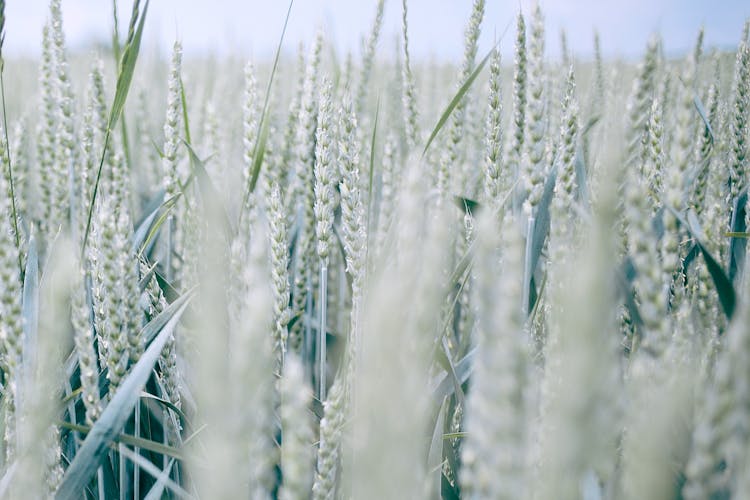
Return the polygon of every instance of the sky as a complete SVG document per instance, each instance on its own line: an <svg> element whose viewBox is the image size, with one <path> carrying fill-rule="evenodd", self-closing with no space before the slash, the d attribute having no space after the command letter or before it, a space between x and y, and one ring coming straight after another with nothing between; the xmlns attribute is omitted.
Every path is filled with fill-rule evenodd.
<svg viewBox="0 0 750 500"><path fill-rule="evenodd" d="M739 40L744 20L750 15L750 0L541 0L547 31L547 52L552 58L560 53L560 30L565 29L569 47L577 57L589 58L592 53L594 28L599 31L605 55L631 57L640 55L651 33L661 32L667 53L677 54L691 48L699 27L704 26L707 45L730 48ZM288 0L151 0L146 25L143 44L166 52L178 37L187 55L234 54L261 60L272 57L279 37L288 5ZM328 39L342 53L360 54L362 35L368 32L374 16L376 0L294 0L284 46L293 53L300 42L309 43L318 28L322 27ZM456 61L461 59L464 26L471 12L472 0L408 0L409 12L410 47L413 58ZM62 0L64 23L68 47L82 50L94 41L109 42L112 25L112 4L110 0ZM11 55L38 55L42 30L48 11L46 0L11 0L7 2L5 52ZM496 37L500 38L501 51L508 57L512 52L514 19L518 8L529 14L534 0L486 0L486 12L479 52L487 51ZM387 0L380 51L388 57L394 50L396 38L400 30L401 0ZM118 0L121 32L127 29L131 0Z"/></svg>

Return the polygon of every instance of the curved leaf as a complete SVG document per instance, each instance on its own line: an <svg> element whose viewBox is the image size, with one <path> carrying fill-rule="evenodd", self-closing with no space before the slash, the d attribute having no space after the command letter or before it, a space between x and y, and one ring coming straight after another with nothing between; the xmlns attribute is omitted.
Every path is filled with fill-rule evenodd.
<svg viewBox="0 0 750 500"><path fill-rule="evenodd" d="M714 283L722 309L728 319L731 319L736 308L736 304L737 300L735 291L731 280L727 275L722 267L707 248L701 238L701 228L697 226L695 218L690 218L687 223L677 211L673 208L665 204L664 208L669 211L675 216L679 223L689 231L704 258L705 263Z"/></svg>
<svg viewBox="0 0 750 500"><path fill-rule="evenodd" d="M149 229L159 210L162 206L164 202L164 189L161 189L155 194L147 204L143 212L145 214L136 223L134 233L132 237L132 242L131 247L134 252L138 250L145 239Z"/></svg>
<svg viewBox="0 0 750 500"><path fill-rule="evenodd" d="M698 245L694 243L690 247L686 255L683 260L681 274L686 275L689 268L692 263L695 259L700 253L700 250Z"/></svg>
<svg viewBox="0 0 750 500"><path fill-rule="evenodd" d="M495 47L493 47L477 66L471 74L461 86L448 105L440 117L437 123L429 137L422 152L422 156L424 156L437 135L443 127L454 110L468 92L474 81L481 72L492 53Z"/></svg>
<svg viewBox="0 0 750 500"><path fill-rule="evenodd" d="M703 256L710 274L714 282L719 298L723 310L728 319L732 319L736 306L736 293L733 287L732 282L725 273L721 266L701 242L698 241L697 243Z"/></svg>
<svg viewBox="0 0 750 500"><path fill-rule="evenodd" d="M161 227L168 218L169 214L176 204L177 200L183 193L179 193L167 200L161 205L153 215L159 215L155 222L152 217L147 226L148 232L140 245L136 247L137 240L134 235L134 249L139 257L143 255L144 252L148 252L155 240L155 236L159 231Z"/></svg>
<svg viewBox="0 0 750 500"><path fill-rule="evenodd" d="M138 18L138 7L139 1L135 1L130 23L131 29L120 62L115 97L110 113L108 124L108 129L112 130L117 122L122 112L131 84L139 51L144 25L149 4L149 0L146 0L143 11ZM134 32L132 29L135 25L136 19L139 21L137 27Z"/></svg>

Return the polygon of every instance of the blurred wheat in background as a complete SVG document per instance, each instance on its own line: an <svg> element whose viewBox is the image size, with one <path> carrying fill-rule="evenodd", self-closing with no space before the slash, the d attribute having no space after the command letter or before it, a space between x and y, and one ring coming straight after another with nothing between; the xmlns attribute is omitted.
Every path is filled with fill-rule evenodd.
<svg viewBox="0 0 750 500"><path fill-rule="evenodd" d="M291 59L284 52L285 22L274 60L188 57L177 40L167 61L140 53L149 0L134 0L123 40L116 22L111 48L83 54L66 49L61 0L51 0L37 65L4 64L5 1L0 0L0 86L3 114L0 133L0 498L422 499L750 499L750 273L745 271L750 164L750 21L739 27L733 51L704 46L702 29L686 55L668 57L657 34L646 44L639 64L603 57L598 33L592 36L593 60L579 59L561 39L562 58L549 58L543 8L520 13L487 53L479 50L486 0L467 1L464 55L457 65L430 63L410 54L408 0L390 1L401 14L399 41L393 54L379 46L386 0L372 1L373 17L359 56L339 54L323 29ZM500 59L504 45L513 45L513 60Z"/></svg>

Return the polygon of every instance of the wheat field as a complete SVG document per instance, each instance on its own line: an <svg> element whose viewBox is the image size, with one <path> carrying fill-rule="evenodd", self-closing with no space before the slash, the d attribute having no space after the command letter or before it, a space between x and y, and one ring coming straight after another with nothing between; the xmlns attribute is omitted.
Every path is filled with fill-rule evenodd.
<svg viewBox="0 0 750 500"><path fill-rule="evenodd" d="M367 2L374 15L360 52L339 55L323 29L290 57L282 24L274 60L188 57L177 40L166 58L139 53L150 0L134 0L125 38L118 36L117 17L111 46L84 53L67 49L60 0L51 0L37 61L4 60L5 1L0 0L0 165L0 498L115 499L143 498L266 499L520 499L551 500L750 499L750 275L744 271L750 211L746 210L750 170L750 21L738 22L736 47L728 51L705 45L700 30L691 51L669 57L655 34L637 62L603 57L598 34L592 35L593 59L578 58L563 45L562 58L547 56L544 8L521 12L488 53L478 50L486 0L467 2L463 59L447 65L418 60L409 54L409 0L389 2L403 14L399 42L392 52L380 45L385 0ZM500 46L513 46L514 60L501 60Z"/></svg>

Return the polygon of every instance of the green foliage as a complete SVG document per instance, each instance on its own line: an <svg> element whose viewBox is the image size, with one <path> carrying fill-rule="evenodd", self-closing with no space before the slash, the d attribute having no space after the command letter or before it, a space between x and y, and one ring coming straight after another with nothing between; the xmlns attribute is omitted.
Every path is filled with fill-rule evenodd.
<svg viewBox="0 0 750 500"><path fill-rule="evenodd" d="M159 59L137 66L150 1L134 0L126 38L120 44L114 7L113 53L118 60L110 108L95 96L76 96L82 56L72 51L68 69L59 23L47 28L39 100L21 64L12 75L11 116L5 116L4 2L0 0L0 92L4 101L0 212L0 497L12 498L20 485L32 485L51 498L387 498L526 498L602 498L750 498L750 392L744 383L750 375L747 188L747 87L741 42L735 78L727 71L735 54L695 50L683 61L673 60L653 38L641 66L602 59L597 36L595 62L566 58L566 68L544 58L544 15L536 10L527 55L525 22L519 14L513 69L494 60L488 86L482 74L498 43L476 62L485 1L474 1L461 63L436 65L410 57L405 0L396 61L377 46L386 2L377 1L374 21L361 53L341 54L320 35L309 59L288 70L284 43L293 5L290 0L274 57L251 62L268 83L242 104L241 65L234 56L202 60L176 47L165 123L154 118L163 105L151 86L165 75ZM70 284L57 259L69 240L81 247ZM127 96L137 85L148 85L133 133ZM86 162L70 153L80 131L86 143ZM512 108L503 108L500 90L513 85ZM70 109L70 128L57 123L63 104ZM436 141L449 121L450 139ZM318 82L336 82L321 94Z"/></svg>
<svg viewBox="0 0 750 500"><path fill-rule="evenodd" d="M131 370L129 374L121 384L99 419L90 430L67 469L56 495L57 499L73 499L80 497L80 492L89 482L99 466L101 457L107 452L109 446L120 433L139 400L142 389L148 380L163 348L169 337L173 332L191 297L190 293L172 304L144 328L143 336L149 339L153 337L148 348Z"/></svg>

